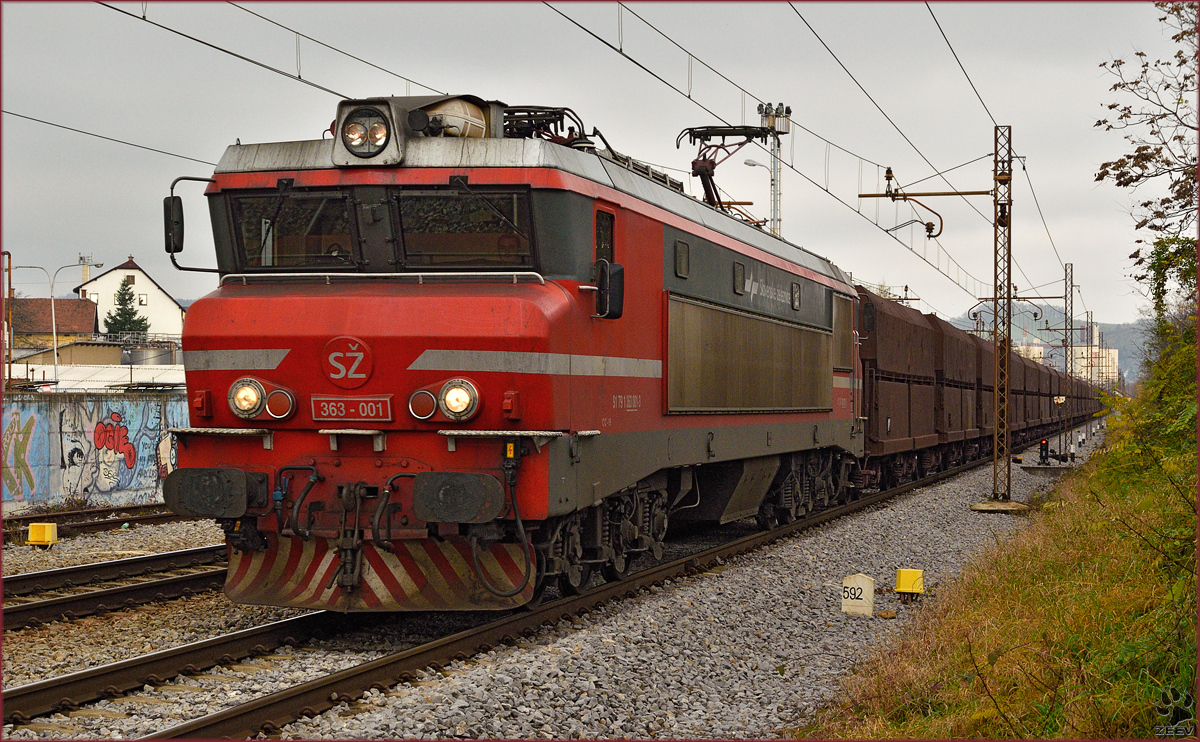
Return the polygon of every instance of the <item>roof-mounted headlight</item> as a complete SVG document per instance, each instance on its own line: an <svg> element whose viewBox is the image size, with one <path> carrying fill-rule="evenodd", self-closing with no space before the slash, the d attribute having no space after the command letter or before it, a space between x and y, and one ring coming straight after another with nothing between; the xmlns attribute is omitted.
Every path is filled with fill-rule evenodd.
<svg viewBox="0 0 1200 742"><path fill-rule="evenodd" d="M404 126L408 111L397 104L397 98L368 98L370 99L345 100L339 103L332 131L334 135L331 154L333 165L340 167L380 167L400 165L403 161L407 131Z"/></svg>
<svg viewBox="0 0 1200 742"><path fill-rule="evenodd" d="M388 121L378 109L363 106L353 111L344 119L342 127L342 140L347 150L352 154L361 158L368 158L379 154L386 146L390 137Z"/></svg>

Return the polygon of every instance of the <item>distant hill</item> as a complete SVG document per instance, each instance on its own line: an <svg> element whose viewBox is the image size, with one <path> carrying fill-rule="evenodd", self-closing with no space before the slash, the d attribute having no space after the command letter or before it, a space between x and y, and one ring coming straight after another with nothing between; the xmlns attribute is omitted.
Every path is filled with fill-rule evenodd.
<svg viewBox="0 0 1200 742"><path fill-rule="evenodd" d="M1143 319L1135 322L1119 324L1097 323L1100 332L1104 333L1105 345L1118 349L1118 365L1128 381L1132 382L1140 376L1145 331L1149 328L1148 321ZM1048 321L1050 327L1061 327L1064 323L1062 307L1045 304L1042 316L1036 320L1026 311L1017 312L1013 319L1013 343L1031 342L1035 339L1049 343L1061 343L1063 335L1059 332L1048 332L1044 329ZM973 326L973 321L965 314L952 321L959 327ZM1082 343L1084 334L1081 330L1076 336L1076 343Z"/></svg>

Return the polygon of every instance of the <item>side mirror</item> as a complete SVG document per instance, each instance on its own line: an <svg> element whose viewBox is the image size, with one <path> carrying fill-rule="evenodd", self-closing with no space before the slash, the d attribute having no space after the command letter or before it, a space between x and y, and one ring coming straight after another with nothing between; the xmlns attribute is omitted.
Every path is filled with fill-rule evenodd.
<svg viewBox="0 0 1200 742"><path fill-rule="evenodd" d="M184 236L184 222L182 200L180 196L169 196L164 199L164 217L165 251L169 254L182 252Z"/></svg>
<svg viewBox="0 0 1200 742"><path fill-rule="evenodd" d="M873 331L875 328L875 318L876 308L873 303L865 303L862 310L863 318L863 330L868 333Z"/></svg>
<svg viewBox="0 0 1200 742"><path fill-rule="evenodd" d="M614 264L602 259L596 263L597 276L596 280L597 288L596 318L617 319L621 317L623 312L624 278L622 265Z"/></svg>

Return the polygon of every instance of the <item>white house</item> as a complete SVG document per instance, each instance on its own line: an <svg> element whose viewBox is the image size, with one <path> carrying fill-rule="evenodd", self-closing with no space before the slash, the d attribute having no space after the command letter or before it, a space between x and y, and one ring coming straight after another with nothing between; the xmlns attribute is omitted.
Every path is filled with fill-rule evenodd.
<svg viewBox="0 0 1200 742"><path fill-rule="evenodd" d="M98 275L74 289L80 298L93 301L97 306L97 316L100 328L104 330L104 318L116 309L116 295L126 277L132 280L131 290L134 296L134 305L138 313L149 320L148 334L181 335L185 309L134 262L132 255L127 262Z"/></svg>

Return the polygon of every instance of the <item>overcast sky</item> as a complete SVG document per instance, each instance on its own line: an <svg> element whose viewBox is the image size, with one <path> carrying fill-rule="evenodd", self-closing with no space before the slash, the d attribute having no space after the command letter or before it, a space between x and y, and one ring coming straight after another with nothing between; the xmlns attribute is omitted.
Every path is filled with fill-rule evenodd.
<svg viewBox="0 0 1200 742"><path fill-rule="evenodd" d="M784 141L783 173L783 235L869 282L908 287L942 316L957 316L976 300L883 231L912 218L905 207L857 199L858 191L875 191L879 165L890 166L906 185L926 178L939 171L984 157L946 175L957 190L991 189L993 125L923 3L636 3L621 13L615 3L567 3L554 6L588 28L731 123L757 123L754 98L791 105L795 122L836 145L798 129ZM314 44L280 28L227 3L115 3L135 18L98 4L4 2L2 6L3 109L215 164L228 144L318 138L333 118L339 98L145 22L152 21L293 74L349 97L429 93L426 89ZM997 123L1012 126L1014 150L1023 157L1060 259L1072 263L1084 305L1102 322L1132 322L1145 301L1127 276L1135 235L1128 192L1093 181L1098 165L1123 153L1121 137L1092 127L1113 97L1100 62L1141 49L1156 58L1172 51L1151 3L1038 3L931 3L933 12ZM244 8L438 91L472 94L514 105L569 106L622 153L662 166L686 170L696 151L674 141L683 128L721 122L542 3L247 3ZM110 268L131 256L179 299L196 299L216 287L212 275L176 272L162 249L162 200L175 176L210 176L212 167L3 115L3 242L18 264L35 263L53 271L87 253ZM1035 206L1025 174L1018 170L1013 190L1015 281L1020 291L1049 282L1038 293L1060 295L1063 272ZM925 201L945 218L940 244L953 259L992 289L991 200L940 198ZM769 216L768 172L742 163L766 156L747 148L717 168L717 185L760 217ZM183 184L188 230L182 265L215 266L206 209L197 184ZM946 269L947 259L913 227L893 233ZM29 297L49 295L44 274L20 270L15 287ZM633 16L634 12L750 94L743 93L693 60L688 55ZM62 270L55 293L62 297L79 283L79 270ZM821 38L901 132L874 105L813 33ZM936 177L912 190L949 190Z"/></svg>

